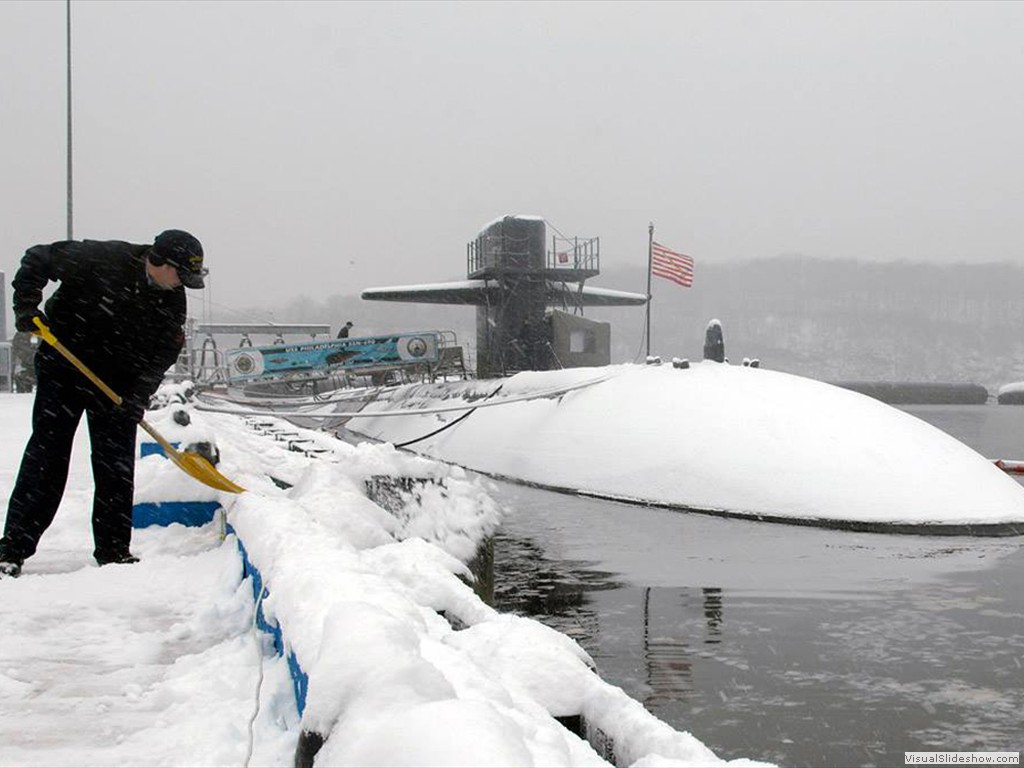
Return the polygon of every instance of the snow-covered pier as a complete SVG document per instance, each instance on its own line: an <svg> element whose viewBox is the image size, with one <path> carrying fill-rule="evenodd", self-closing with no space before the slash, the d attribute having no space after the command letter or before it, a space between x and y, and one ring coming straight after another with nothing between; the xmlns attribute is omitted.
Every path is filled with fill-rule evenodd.
<svg viewBox="0 0 1024 768"><path fill-rule="evenodd" d="M250 490L237 496L208 491L155 453L139 460L137 513L183 514L185 524L153 525L136 531L133 547L143 562L99 569L92 563L88 519L91 483L82 441L77 445L68 494L38 554L27 562L22 578L0 582L7 629L0 640L0 765L714 765L725 764L693 735L675 730L601 679L588 655L573 641L533 620L496 612L470 586L475 581L468 564L499 523L500 513L482 484L458 468L397 452L390 445L351 446L321 433L190 411L187 425L174 422L174 406L154 414L153 422L174 443L210 442L220 448L220 471ZM28 429L31 397L0 395L0 420L5 430L0 486L6 499ZM387 509L371 499L367 482L383 476L418 479L404 503ZM280 440L284 427L299 433Z"/></svg>

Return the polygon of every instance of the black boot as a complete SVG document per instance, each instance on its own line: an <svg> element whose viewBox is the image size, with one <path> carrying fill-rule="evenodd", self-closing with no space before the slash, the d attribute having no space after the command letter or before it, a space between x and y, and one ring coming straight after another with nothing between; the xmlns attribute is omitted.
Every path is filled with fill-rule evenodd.
<svg viewBox="0 0 1024 768"><path fill-rule="evenodd" d="M103 556L97 555L96 558L97 563L101 566L112 564L133 564L139 562L139 558L129 553L122 553L124 554L109 556Z"/></svg>

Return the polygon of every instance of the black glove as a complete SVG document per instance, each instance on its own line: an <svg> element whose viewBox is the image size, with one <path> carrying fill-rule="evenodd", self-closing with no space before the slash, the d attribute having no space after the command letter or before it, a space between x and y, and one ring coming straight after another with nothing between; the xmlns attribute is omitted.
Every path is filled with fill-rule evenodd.
<svg viewBox="0 0 1024 768"><path fill-rule="evenodd" d="M48 326L49 322L45 315L37 309L34 309L17 315L15 323L16 330L20 332L33 333L39 330L34 322L34 318L38 317L44 324Z"/></svg>
<svg viewBox="0 0 1024 768"><path fill-rule="evenodd" d="M144 399L138 395L130 395L123 399L121 405L125 412L132 421L137 424L143 419L148 403L148 398Z"/></svg>

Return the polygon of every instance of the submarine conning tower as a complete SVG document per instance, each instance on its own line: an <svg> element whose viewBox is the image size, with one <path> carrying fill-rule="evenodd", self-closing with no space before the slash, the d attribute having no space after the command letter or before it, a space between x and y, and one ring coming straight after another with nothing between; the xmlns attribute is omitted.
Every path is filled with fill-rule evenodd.
<svg viewBox="0 0 1024 768"><path fill-rule="evenodd" d="M586 280L599 274L600 239L553 236L549 242L545 219L535 216L504 216L486 225L466 246L467 278L466 282L365 289L361 294L362 299L476 305L477 376L484 379L524 370L547 370L555 368L606 365L610 360L610 325L582 318L583 306L632 306L645 304L645 295L584 286Z"/></svg>
<svg viewBox="0 0 1024 768"><path fill-rule="evenodd" d="M497 286L497 300L477 306L477 374L482 377L503 374L513 370L546 370L561 366L554 352L553 335L546 313L549 302L549 282L582 284L587 278L599 274L599 239L552 241L551 251L547 249L546 224L542 218L506 216L489 224L467 247L467 279L481 280Z"/></svg>

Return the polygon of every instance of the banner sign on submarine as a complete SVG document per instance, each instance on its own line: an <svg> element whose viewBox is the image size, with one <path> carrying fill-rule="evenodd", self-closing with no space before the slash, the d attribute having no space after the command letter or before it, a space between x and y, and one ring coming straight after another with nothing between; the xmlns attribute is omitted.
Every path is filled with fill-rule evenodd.
<svg viewBox="0 0 1024 768"><path fill-rule="evenodd" d="M435 331L402 335L340 339L328 341L299 343L266 347L245 347L226 351L226 361L229 381L235 382L302 374L321 373L369 368L407 365L415 363L436 363L438 358L439 336Z"/></svg>

